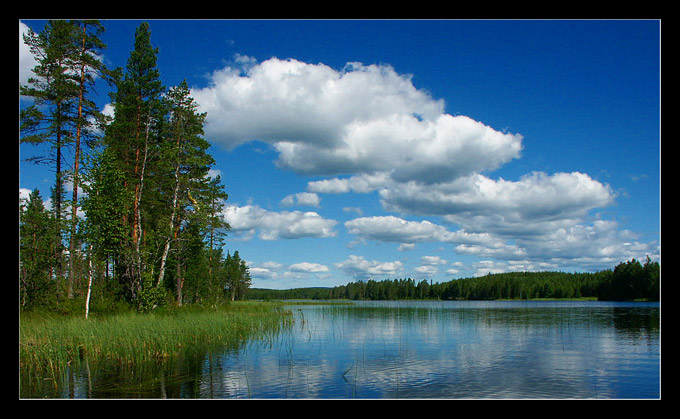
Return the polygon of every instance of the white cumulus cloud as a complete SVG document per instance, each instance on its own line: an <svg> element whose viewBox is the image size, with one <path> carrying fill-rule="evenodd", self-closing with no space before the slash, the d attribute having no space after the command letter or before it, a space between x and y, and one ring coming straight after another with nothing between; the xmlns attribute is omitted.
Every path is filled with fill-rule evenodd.
<svg viewBox="0 0 680 419"><path fill-rule="evenodd" d="M523 235L540 234L573 224L583 219L591 209L612 205L615 196L611 188L580 172L548 174L535 172L521 177L519 181L494 180L480 174L463 177L451 182L427 186L412 182L397 185L380 190L381 201L386 209L397 212L424 215L438 215L473 232L492 232L496 234Z"/></svg>
<svg viewBox="0 0 680 419"><path fill-rule="evenodd" d="M365 239L399 243L411 243L431 241L447 241L451 235L445 228L427 221L415 222L417 221L407 221L394 216L375 216L358 218L345 222L345 226L350 234L356 235Z"/></svg>
<svg viewBox="0 0 680 419"><path fill-rule="evenodd" d="M280 154L279 164L301 173L315 175L389 173L392 179L399 181L415 180L426 183L436 183L450 180L477 172L492 170L520 155L522 136L501 133L465 116L440 115L435 120L422 120L410 114L392 114L371 120L353 122L347 125L341 138L332 147L320 146L316 143L293 141L280 142L274 145Z"/></svg>
<svg viewBox="0 0 680 419"><path fill-rule="evenodd" d="M409 221L393 216L374 216L357 218L343 223L350 234L356 235L363 239L404 244L410 244L426 242L461 243L470 244L484 244L489 246L497 243L499 239L487 233L470 233L463 230L451 231L440 225L427 221Z"/></svg>
<svg viewBox="0 0 680 419"><path fill-rule="evenodd" d="M25 43L23 39L23 35L28 33L29 29L27 25L22 22L19 22L19 83L23 85L27 84L29 78L34 76L32 69L38 64L29 48Z"/></svg>
<svg viewBox="0 0 680 419"><path fill-rule="evenodd" d="M252 278L261 279L273 279L277 278L278 274L274 271L270 269L259 267L249 267L249 272Z"/></svg>
<svg viewBox="0 0 680 419"><path fill-rule="evenodd" d="M520 135L502 133L469 118L444 114L444 100L435 100L425 91L415 88L409 75L398 74L391 66L350 63L339 71L322 64L310 64L291 59L285 60L273 58L258 64L251 63L245 68L228 67L212 74L211 83L208 87L193 90L192 94L203 112L207 112L206 138L229 147L253 140L269 142L279 153L278 165L306 175L363 175L386 174L398 181L417 179L428 183L448 180L478 171L492 170L504 163L518 157L522 147Z"/></svg>
<svg viewBox="0 0 680 419"><path fill-rule="evenodd" d="M309 191L317 193L340 194L351 192L358 193L368 193L385 187L394 183L390 178L389 172L378 172L369 174L362 174L345 178L332 178L309 182L307 188Z"/></svg>
<svg viewBox="0 0 680 419"><path fill-rule="evenodd" d="M421 264L430 266L443 265L447 263L447 261L438 256L425 256L421 257Z"/></svg>
<svg viewBox="0 0 680 419"><path fill-rule="evenodd" d="M293 194L287 196L281 200L281 204L285 207L290 207L295 205L300 206L306 206L319 207L320 203L320 198L316 193L302 192L301 193Z"/></svg>
<svg viewBox="0 0 680 419"><path fill-rule="evenodd" d="M370 240L398 243L400 251L413 249L415 243L438 242L451 244L456 253L508 261L526 261L531 264L581 260L584 265L602 263L629 255L647 252L658 253L655 243L640 244L626 232L617 231L616 223L602 224L590 218L592 210L613 205L616 195L610 187L581 172L547 174L535 171L516 180L494 179L488 174L521 155L523 135L504 132L462 115L446 114L445 103L413 85L410 75L399 74L392 66L349 63L340 71L323 64L311 64L292 59L274 58L261 62L240 55L233 65L212 73L209 86L191 91L202 112L207 112L206 138L229 149L253 139L269 143L278 153L277 166L304 175L323 176L307 183L307 192L286 196L280 203L284 206L302 205L319 207L319 194L369 193L377 190L384 209L402 216L439 216L448 224L457 226L455 231L428 221L409 221L393 216L358 218L345 223L348 233L358 236L353 245ZM235 231L252 235L258 232L261 239L334 236L335 223L312 212L271 212L255 206L229 207L224 214ZM335 267L358 277L387 275L397 264L386 265L354 256ZM433 265L422 263L423 271L432 271Z"/></svg>
<svg viewBox="0 0 680 419"><path fill-rule="evenodd" d="M372 278L380 279L393 278L401 272L403 268L403 263L399 261L384 262L373 260L366 260L363 256L350 255L345 261L334 264L334 268L341 270L356 280L366 280Z"/></svg>
<svg viewBox="0 0 680 419"><path fill-rule="evenodd" d="M338 223L334 220L326 219L315 212L288 211L280 212L269 211L254 205L239 206L233 205L227 205L222 212L223 217L230 225L232 231L251 236L259 231L259 236L261 240L294 239L308 237L315 237L319 238L334 237L336 234L333 228Z"/></svg>
<svg viewBox="0 0 680 419"><path fill-rule="evenodd" d="M297 263L289 266L289 270L293 272L313 273L328 272L329 268L326 266L321 264L305 262Z"/></svg>

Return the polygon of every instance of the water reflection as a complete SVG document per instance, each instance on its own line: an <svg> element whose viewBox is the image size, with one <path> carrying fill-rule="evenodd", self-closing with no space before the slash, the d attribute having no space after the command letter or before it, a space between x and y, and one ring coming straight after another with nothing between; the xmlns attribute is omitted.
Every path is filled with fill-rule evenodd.
<svg viewBox="0 0 680 419"><path fill-rule="evenodd" d="M199 353L177 360L130 368L86 365L79 371L72 371L60 391L45 393L50 397L131 398L502 398L658 398L660 389L659 328L659 304L582 302L362 302L354 306L292 306L297 322L271 340L243 342L220 353Z"/></svg>

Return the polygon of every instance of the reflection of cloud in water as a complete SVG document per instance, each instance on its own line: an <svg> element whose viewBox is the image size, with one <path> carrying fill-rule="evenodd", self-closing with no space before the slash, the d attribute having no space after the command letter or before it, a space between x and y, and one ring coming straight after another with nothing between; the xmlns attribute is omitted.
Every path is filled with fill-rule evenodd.
<svg viewBox="0 0 680 419"><path fill-rule="evenodd" d="M302 313L306 321L285 332L274 344L251 345L239 354L220 359L222 370L204 371L202 386L208 380L221 382L218 397L291 398L559 398L658 397L658 378L647 370L658 368L659 330L636 323L637 330L618 330L613 325L613 312L606 307L598 311L588 308L550 308L431 310L426 309L389 311L373 309L328 309L306 307ZM625 384L632 376L646 375L645 385ZM626 385L639 394L620 395ZM636 371L641 359L645 359L646 371Z"/></svg>

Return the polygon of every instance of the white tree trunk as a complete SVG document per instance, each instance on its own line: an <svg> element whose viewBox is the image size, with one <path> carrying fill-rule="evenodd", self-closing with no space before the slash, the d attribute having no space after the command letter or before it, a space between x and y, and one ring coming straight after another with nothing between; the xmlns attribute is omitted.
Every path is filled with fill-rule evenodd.
<svg viewBox="0 0 680 419"><path fill-rule="evenodd" d="M169 252L171 237L173 233L174 229L174 222L176 215L177 203L178 199L180 182L179 181L179 164L178 162L175 172L175 186L173 196L172 211L170 220L170 224L169 233L165 243L163 254L161 259L161 263L159 275L156 285L158 288L163 281L166 267L166 262Z"/></svg>
<svg viewBox="0 0 680 419"><path fill-rule="evenodd" d="M88 281L88 289L85 307L85 318L88 319L89 313L89 307L91 295L91 289L93 280L92 265L92 244L90 244L89 249L89 258Z"/></svg>

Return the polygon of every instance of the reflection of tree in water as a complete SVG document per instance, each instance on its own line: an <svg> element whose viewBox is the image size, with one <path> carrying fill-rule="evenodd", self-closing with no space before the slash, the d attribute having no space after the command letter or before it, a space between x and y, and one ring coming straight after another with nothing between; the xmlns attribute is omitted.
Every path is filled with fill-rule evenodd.
<svg viewBox="0 0 680 419"><path fill-rule="evenodd" d="M89 362L85 356L78 367L68 368L60 382L50 379L30 379L22 377L20 385L22 397L31 397L37 393L46 398L88 398L101 399L132 398L149 399L209 397L213 391L212 386L221 384L212 380L214 369L220 368L220 359L229 353L238 353L247 343L247 339L226 342L218 348L195 346L186 349L177 356L159 360L127 364L113 361ZM225 394L225 389L219 388L215 392Z"/></svg>
<svg viewBox="0 0 680 419"><path fill-rule="evenodd" d="M614 307L612 311L612 322L617 332L623 334L628 338L637 339L645 339L648 341L659 335L660 325L660 309L657 307Z"/></svg>
<svg viewBox="0 0 680 419"><path fill-rule="evenodd" d="M327 312L336 312L369 319L379 317L391 317L402 322L423 321L427 322L441 320L461 322L493 324L504 326L563 326L575 323L586 323L603 328L614 326L618 332L629 334L635 338L642 334L658 334L660 326L660 310L658 306L635 306L628 305L619 307L615 306L606 307L562 306L551 307L542 305L534 306L529 302L522 307L502 308L486 306L444 309L435 309L415 307L408 307L395 310L389 307L327 307Z"/></svg>
<svg viewBox="0 0 680 419"><path fill-rule="evenodd" d="M78 373L79 379L75 381L69 377L69 397L73 396L74 386L80 394L76 397L99 398L137 398L154 399L177 398L196 398L201 397L201 388L204 380L203 373L212 374L211 368L214 357L208 348L192 347L179 356L163 360L146 362L134 365L123 365L119 363L100 363L94 368L86 363ZM242 341L230 342L220 349L220 354L238 352L243 345ZM205 371L207 365L209 371Z"/></svg>

